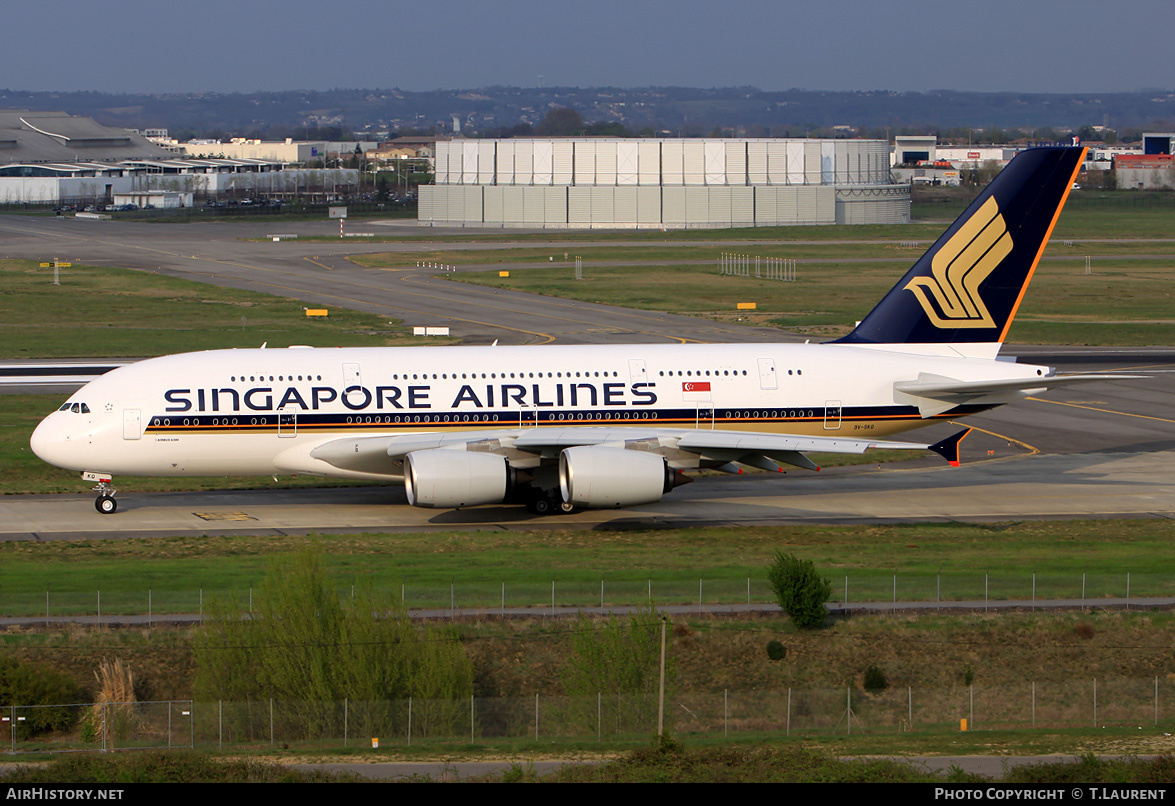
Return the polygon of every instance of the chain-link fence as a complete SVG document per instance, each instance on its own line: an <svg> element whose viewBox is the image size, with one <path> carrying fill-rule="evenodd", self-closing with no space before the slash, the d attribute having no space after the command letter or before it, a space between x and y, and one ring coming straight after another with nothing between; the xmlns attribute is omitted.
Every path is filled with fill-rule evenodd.
<svg viewBox="0 0 1175 806"><path fill-rule="evenodd" d="M192 748L194 740L194 712L192 700L179 701L125 702L24 706L0 706L0 735L11 753L30 753Z"/></svg>
<svg viewBox="0 0 1175 806"><path fill-rule="evenodd" d="M1054 573L994 574L957 572L937 574L864 574L831 577L834 607L915 603L923 610L937 603L967 602L972 608L1010 602L1029 608L1046 600L1064 600L1069 606L1092 607L1108 604L1121 607L1175 605L1175 575L1146 573ZM541 616L544 608L609 607L641 606L653 601L659 605L774 604L774 597L765 578L678 579L666 578L534 581L530 582L470 582L458 584L406 582L388 591L411 610L441 611L467 609L493 610L528 609ZM180 615L199 621L210 598L227 595L227 591L145 589L141 590L0 592L0 617L54 620L105 616L172 617ZM235 598L247 608L252 597L248 589Z"/></svg>
<svg viewBox="0 0 1175 806"><path fill-rule="evenodd" d="M566 742L611 744L641 741L656 732L658 705L655 697L602 693L591 697L550 696L372 701L313 702L272 700L245 702L202 702L180 701L48 706L4 706L2 712L3 738L13 754L161 748L388 747L464 745L498 741ZM997 687L914 688L892 686L872 693L855 688L795 688L772 691L727 691L672 693L666 699L666 723L675 735L710 737L872 735L905 732L939 733L966 730L1016 730L1124 727L1172 731L1175 727L1175 682L1155 677L1020 684Z"/></svg>

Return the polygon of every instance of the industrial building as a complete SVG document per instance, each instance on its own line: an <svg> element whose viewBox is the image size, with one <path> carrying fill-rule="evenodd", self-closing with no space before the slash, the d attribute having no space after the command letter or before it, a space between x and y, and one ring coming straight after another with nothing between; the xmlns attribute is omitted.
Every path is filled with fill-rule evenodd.
<svg viewBox="0 0 1175 806"><path fill-rule="evenodd" d="M283 142L239 138L234 138L227 142L200 141L184 143L171 140L164 145L180 155L192 158L216 158L244 160L263 160L284 163L306 163L316 160L346 158L357 152L364 154L377 148L379 144L372 142L357 142L295 141L289 137Z"/></svg>
<svg viewBox="0 0 1175 806"><path fill-rule="evenodd" d="M359 172L353 169L288 169L281 161L255 158L225 159L182 159L133 131L102 126L89 118L75 117L62 112L35 112L27 110L0 110L0 204L113 204L115 195L164 191L180 199L180 204L189 205L194 198L264 195L275 198L332 198L351 194L358 188Z"/></svg>
<svg viewBox="0 0 1175 806"><path fill-rule="evenodd" d="M909 187L891 182L889 146L881 140L519 138L503 140L455 140L436 143L434 185L420 187L418 218L425 224L489 227L568 228L709 228L815 224L905 223L909 221Z"/></svg>

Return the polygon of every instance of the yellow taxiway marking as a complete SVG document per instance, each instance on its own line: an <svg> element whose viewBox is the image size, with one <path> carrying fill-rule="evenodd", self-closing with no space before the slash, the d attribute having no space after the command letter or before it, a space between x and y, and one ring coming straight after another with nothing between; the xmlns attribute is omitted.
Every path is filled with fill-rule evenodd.
<svg viewBox="0 0 1175 806"><path fill-rule="evenodd" d="M1043 399L1035 397L1028 397L1027 400L1044 403L1106 413L1116 415L1150 420L1171 423L1175 423L1175 419L1144 415L1125 412L1098 407Z"/></svg>
<svg viewBox="0 0 1175 806"><path fill-rule="evenodd" d="M303 259L311 263L316 265L329 271L335 271L332 268L324 264L319 261L314 257L304 256Z"/></svg>
<svg viewBox="0 0 1175 806"><path fill-rule="evenodd" d="M969 428L982 433L1017 444L1029 452L1029 455L1034 455L1040 453L1039 449L1023 441L992 431L976 426L952 421L948 421L953 425L964 428ZM975 464L975 461L970 464Z"/></svg>
<svg viewBox="0 0 1175 806"><path fill-rule="evenodd" d="M218 513L198 512L192 513L197 517L207 521L254 521L258 519L243 512L222 512Z"/></svg>

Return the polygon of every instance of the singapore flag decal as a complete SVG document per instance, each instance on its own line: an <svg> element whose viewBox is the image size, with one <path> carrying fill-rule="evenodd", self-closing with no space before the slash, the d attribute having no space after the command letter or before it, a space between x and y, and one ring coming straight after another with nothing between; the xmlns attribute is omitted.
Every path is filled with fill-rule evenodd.
<svg viewBox="0 0 1175 806"><path fill-rule="evenodd" d="M710 400L711 384L709 381L684 381L682 385L683 399L687 401L698 400Z"/></svg>

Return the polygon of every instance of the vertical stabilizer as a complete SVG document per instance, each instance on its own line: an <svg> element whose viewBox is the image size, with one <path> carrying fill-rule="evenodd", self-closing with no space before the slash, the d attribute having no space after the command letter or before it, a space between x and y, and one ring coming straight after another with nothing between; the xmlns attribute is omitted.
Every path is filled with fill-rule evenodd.
<svg viewBox="0 0 1175 806"><path fill-rule="evenodd" d="M1085 149L1081 147L1034 148L1018 154L855 329L838 343L857 344L1002 344L1083 161Z"/></svg>

